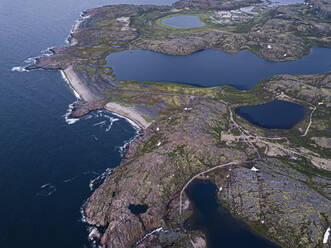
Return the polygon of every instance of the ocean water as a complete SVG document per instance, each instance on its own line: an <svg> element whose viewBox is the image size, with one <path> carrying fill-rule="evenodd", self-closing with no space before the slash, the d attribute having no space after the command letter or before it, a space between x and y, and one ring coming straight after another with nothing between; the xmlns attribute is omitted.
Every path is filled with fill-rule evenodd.
<svg viewBox="0 0 331 248"><path fill-rule="evenodd" d="M64 45L64 41L68 35L73 24L83 10L116 2L101 0L36 0L32 1L0 0L0 151L0 220L0 248L33 247L49 248L70 247L88 247L86 227L81 221L80 207L90 195L89 182L107 169L117 166L121 160L121 147L136 135L136 130L126 120L105 112L95 112L70 125L66 121L64 116L68 110L68 105L77 100L62 78L60 72L40 70L25 72L11 71L13 67L24 65L24 60L41 54L41 51L49 47ZM171 3L171 1L157 0L153 3ZM129 1L133 3L147 3L148 1Z"/></svg>
<svg viewBox="0 0 331 248"><path fill-rule="evenodd" d="M208 49L200 51L184 56L168 55L156 52L145 50L134 50L126 51L110 54L107 58L107 66L112 67L118 80L133 80L145 82L166 82L181 83L204 87L224 85L230 85L240 89L251 89L261 80L265 78L280 74L310 74L327 72L331 67L331 48L312 48L310 54L296 61L280 62L272 62L263 59L246 50L238 52L238 54L229 54L223 51Z"/></svg>
<svg viewBox="0 0 331 248"><path fill-rule="evenodd" d="M306 110L303 106L293 103L285 101L275 100L261 105L245 106L234 109L238 115L247 120L253 124L263 128L274 129L290 129L296 124L300 121L303 120Z"/></svg>
<svg viewBox="0 0 331 248"><path fill-rule="evenodd" d="M58 71L39 70L28 72L18 72L26 59L40 55L41 51L49 47L63 45L75 20L79 17L80 12L88 8L117 3L135 3L172 4L172 0L129 0L121 1L93 0L59 0L55 1L47 0L21 1L17 0L1 0L0 5L0 85L0 206L0 218L2 222L0 226L0 248L32 247L36 248L81 247L90 247L87 237L86 227L81 220L80 208L90 194L89 182L109 168L114 168L120 163L124 145L137 134L137 130L125 120L105 111L95 111L77 121L65 119L65 115L70 108L70 104L77 100L69 87L64 81Z"/></svg>

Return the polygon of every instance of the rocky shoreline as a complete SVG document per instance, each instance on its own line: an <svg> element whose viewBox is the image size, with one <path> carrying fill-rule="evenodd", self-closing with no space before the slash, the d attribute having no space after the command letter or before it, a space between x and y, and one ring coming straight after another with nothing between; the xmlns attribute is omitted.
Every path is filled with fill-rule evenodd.
<svg viewBox="0 0 331 248"><path fill-rule="evenodd" d="M192 213L192 207L186 195L181 193L189 181L196 177L211 180L219 189L218 198L233 215L245 221L256 232L284 247L320 247L327 248L331 241L323 242L323 236L331 222L331 193L330 189L331 167L331 153L324 144L330 137L331 71L317 75L298 76L282 75L263 80L253 90L239 91L230 87L198 88L176 84L148 83L116 80L111 68L106 66L105 59L108 54L127 49L146 49L171 54L188 54L200 49L212 48L234 53L245 48L264 58L274 61L294 60L304 56L312 46L331 47L331 26L329 22L329 3L321 0L312 7L306 5L283 6L263 12L251 22L220 26L208 23L208 12L215 8L222 11L249 5L251 1L240 3L220 3L214 1L202 0L192 2L183 0L172 6L116 5L87 10L73 27L68 47L54 48L52 56L40 58L27 69L41 68L63 70L72 87L82 99L74 105L71 116L76 118L96 109L106 109L128 118L145 130L130 146L121 163L88 200L83 210L86 222L91 226L90 238L105 247L204 247L206 238L201 232L181 229ZM233 109L239 106L264 103L281 97L316 110L290 130L269 130L258 128L233 114ZM208 24L203 28L184 31L166 30L156 21L174 12L174 7L181 8L178 13L204 15Z"/></svg>

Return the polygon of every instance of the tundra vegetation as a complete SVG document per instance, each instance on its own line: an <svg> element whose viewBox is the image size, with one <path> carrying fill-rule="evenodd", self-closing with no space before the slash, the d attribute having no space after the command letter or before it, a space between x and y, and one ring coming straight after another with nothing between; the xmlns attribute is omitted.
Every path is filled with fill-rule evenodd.
<svg viewBox="0 0 331 248"><path fill-rule="evenodd" d="M252 90L238 90L228 86L203 88L171 83L126 81L117 80L111 68L106 66L106 57L111 53L131 49L145 49L173 55L183 55L207 48L218 49L231 53L246 49L267 60L276 61L296 60L308 54L311 48L316 46L331 47L330 2L322 0L296 5L275 7L257 6L254 14L243 12L239 8L251 5L254 1L229 1L203 0L191 1L181 0L172 6L130 5L116 5L87 10L71 35L68 46L53 49L54 55L40 58L30 69L39 68L64 70L74 87L79 93L87 92L72 114L77 117L95 109L106 107L108 103L114 103L141 116L146 122L142 135L131 144L122 162L87 201L84 210L87 223L95 228L91 237L105 247L130 247L152 230L157 230L139 243L137 247L195 247L205 239L203 233L186 228L193 210L185 194L185 185L194 177L211 180L219 188L218 199L235 216L247 223L258 233L284 247L329 247L331 243L323 244L323 236L331 222L331 121L331 72L315 75L281 75L262 80ZM252 125L235 114L234 109L240 106L265 103L275 99L281 99L297 103L307 108L305 119L289 130L262 129ZM176 15L197 15L206 25L197 28L179 29L163 25L161 19ZM132 213L128 206L143 206L145 211L139 214Z"/></svg>

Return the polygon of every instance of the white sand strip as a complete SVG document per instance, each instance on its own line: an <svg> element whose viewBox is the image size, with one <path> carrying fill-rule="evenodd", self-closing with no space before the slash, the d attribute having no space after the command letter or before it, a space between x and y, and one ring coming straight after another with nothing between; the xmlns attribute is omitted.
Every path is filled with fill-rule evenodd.
<svg viewBox="0 0 331 248"><path fill-rule="evenodd" d="M135 123L140 127L143 129L145 129L152 123L147 122L134 108L130 107L123 106L117 103L112 102L105 104L105 109L106 109L117 114L125 117L129 119Z"/></svg>
<svg viewBox="0 0 331 248"><path fill-rule="evenodd" d="M76 94L78 94L80 98L86 101L94 101L96 98L90 91L87 86L83 83L74 71L71 65L64 70L63 71L65 77Z"/></svg>

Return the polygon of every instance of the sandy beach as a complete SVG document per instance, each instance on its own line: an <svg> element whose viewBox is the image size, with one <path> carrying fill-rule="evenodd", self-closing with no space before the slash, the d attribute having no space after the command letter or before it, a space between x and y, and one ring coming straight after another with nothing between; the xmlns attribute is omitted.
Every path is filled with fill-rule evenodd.
<svg viewBox="0 0 331 248"><path fill-rule="evenodd" d="M76 97L88 102L92 102L98 99L80 79L79 77L74 71L72 66L70 66L61 72L64 78L73 90ZM147 128L151 123L147 122L134 108L130 107L126 107L114 102L110 102L105 105L105 109L127 118L143 129Z"/></svg>
<svg viewBox="0 0 331 248"><path fill-rule="evenodd" d="M61 71L64 73L65 77L68 81L71 87L73 88L74 92L78 94L80 98L86 101L94 101L99 98L97 97L96 97L80 79L79 77L74 71L72 66L67 67L64 71Z"/></svg>
<svg viewBox="0 0 331 248"><path fill-rule="evenodd" d="M135 109L131 107L127 107L117 104L119 103L110 102L105 105L105 109L120 115L125 117L129 119L135 123L140 127L143 129L145 129L152 123L147 122L141 115L137 113Z"/></svg>

